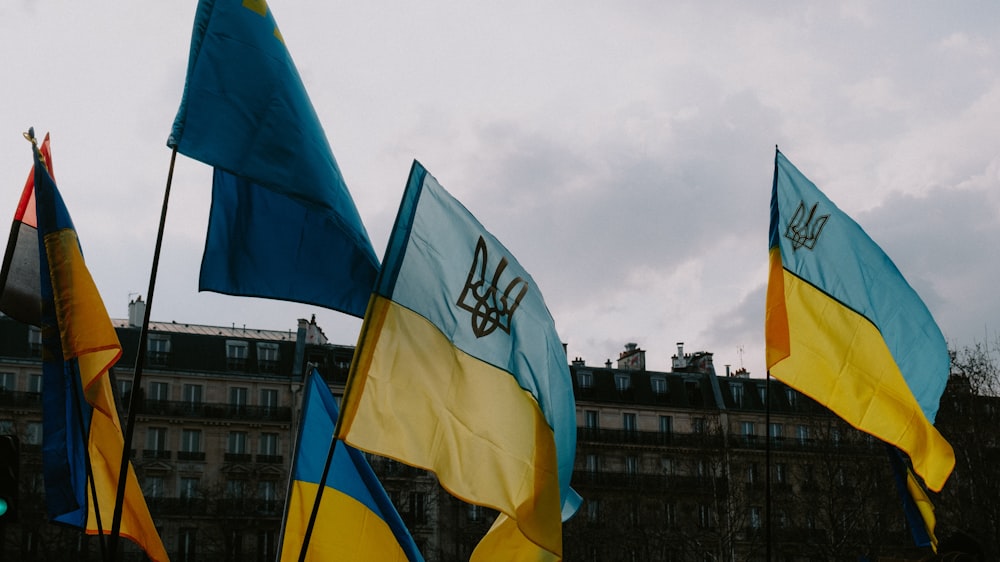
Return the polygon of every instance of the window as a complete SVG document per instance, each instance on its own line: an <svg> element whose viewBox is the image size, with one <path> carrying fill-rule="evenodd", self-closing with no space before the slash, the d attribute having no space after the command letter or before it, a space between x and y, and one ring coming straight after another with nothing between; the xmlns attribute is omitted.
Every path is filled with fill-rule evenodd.
<svg viewBox="0 0 1000 562"><path fill-rule="evenodd" d="M179 483L179 490L178 496L182 499L192 500L196 498L198 494L199 479L192 477L181 477Z"/></svg>
<svg viewBox="0 0 1000 562"><path fill-rule="evenodd" d="M706 423L704 418L693 418L691 424L692 422L692 433L699 434L704 434L706 430Z"/></svg>
<svg viewBox="0 0 1000 562"><path fill-rule="evenodd" d="M164 478L160 476L147 476L145 480L146 485L144 490L146 498L159 498L163 497L164 489Z"/></svg>
<svg viewBox="0 0 1000 562"><path fill-rule="evenodd" d="M786 484L786 467L784 463L777 463L774 465L775 475L775 483L780 484Z"/></svg>
<svg viewBox="0 0 1000 562"><path fill-rule="evenodd" d="M226 481L225 498L230 499L238 500L245 498L246 486L246 480L239 478L233 478Z"/></svg>
<svg viewBox="0 0 1000 562"><path fill-rule="evenodd" d="M15 434L15 426L13 420L5 419L0 421L0 434Z"/></svg>
<svg viewBox="0 0 1000 562"><path fill-rule="evenodd" d="M599 412L595 410L585 410L585 427L589 429L597 429L599 426Z"/></svg>
<svg viewBox="0 0 1000 562"><path fill-rule="evenodd" d="M625 469L626 475L631 476L636 476L639 472L639 461L638 457L634 456L625 456Z"/></svg>
<svg viewBox="0 0 1000 562"><path fill-rule="evenodd" d="M800 444L804 445L808 443L809 439L809 428L804 425L799 425L797 428L797 437Z"/></svg>
<svg viewBox="0 0 1000 562"><path fill-rule="evenodd" d="M227 370L233 370L242 371L246 369L246 364L249 344L245 341L231 340L227 340L226 345Z"/></svg>
<svg viewBox="0 0 1000 562"><path fill-rule="evenodd" d="M276 482L272 480L262 480L258 482L257 498L263 503L262 507L264 511L269 512L275 511L277 504L277 489Z"/></svg>
<svg viewBox="0 0 1000 562"><path fill-rule="evenodd" d="M270 562L276 558L276 535L274 530L265 530L258 533L257 542L258 561L263 562Z"/></svg>
<svg viewBox="0 0 1000 562"><path fill-rule="evenodd" d="M258 461L261 462L280 462L281 458L278 452L278 433L261 433L260 438Z"/></svg>
<svg viewBox="0 0 1000 562"><path fill-rule="evenodd" d="M278 391L275 389L262 389L260 393L260 405L263 409L264 415L272 415L278 406Z"/></svg>
<svg viewBox="0 0 1000 562"><path fill-rule="evenodd" d="M229 433L227 451L231 454L244 455L247 451L247 433L242 431L234 431Z"/></svg>
<svg viewBox="0 0 1000 562"><path fill-rule="evenodd" d="M749 526L753 529L760 529L761 525L762 515L762 509L758 506L751 506L749 514Z"/></svg>
<svg viewBox="0 0 1000 562"><path fill-rule="evenodd" d="M204 454L201 448L201 430L184 429L182 432L181 448L178 454L178 460L204 460Z"/></svg>
<svg viewBox="0 0 1000 562"><path fill-rule="evenodd" d="M123 401L126 407L131 396L132 384L132 380L128 379L116 379L119 396Z"/></svg>
<svg viewBox="0 0 1000 562"><path fill-rule="evenodd" d="M245 414L248 401L248 389L244 387L231 387L229 391L229 399L230 411L234 414L238 415Z"/></svg>
<svg viewBox="0 0 1000 562"><path fill-rule="evenodd" d="M196 542L197 528L180 528L178 536L178 557L181 562L194 562L197 558Z"/></svg>
<svg viewBox="0 0 1000 562"><path fill-rule="evenodd" d="M581 371L577 373L577 378L578 386L582 389L588 389L592 387L593 383L593 374L589 371Z"/></svg>
<svg viewBox="0 0 1000 562"><path fill-rule="evenodd" d="M669 457L661 457L661 470L664 475L669 476L674 474L674 465L673 460Z"/></svg>
<svg viewBox="0 0 1000 562"><path fill-rule="evenodd" d="M482 520L483 514L483 510L481 506L473 504L469 504L467 510L467 520L473 522L477 522Z"/></svg>
<svg viewBox="0 0 1000 562"><path fill-rule="evenodd" d="M158 366L167 366L170 353L170 340L169 336L161 335L150 335L147 340L147 361L149 365Z"/></svg>
<svg viewBox="0 0 1000 562"><path fill-rule="evenodd" d="M661 433L669 435L673 433L673 421L672 416L666 415L659 415L659 429Z"/></svg>
<svg viewBox="0 0 1000 562"><path fill-rule="evenodd" d="M636 413L623 413L623 429L627 432L635 432L637 429Z"/></svg>
<svg viewBox="0 0 1000 562"><path fill-rule="evenodd" d="M766 405L766 397L767 389L765 385L757 386L757 390L761 403Z"/></svg>
<svg viewBox="0 0 1000 562"><path fill-rule="evenodd" d="M43 382L43 378L41 374L30 374L29 377L29 383L28 392L33 393L40 394L42 391Z"/></svg>
<svg viewBox="0 0 1000 562"><path fill-rule="evenodd" d="M771 423L769 426L769 434L771 438L775 441L780 441L783 436L783 428L782 424L776 423Z"/></svg>
<svg viewBox="0 0 1000 562"><path fill-rule="evenodd" d="M277 343L265 343L260 342L256 343L257 351L258 369L262 372L277 372L279 356L279 348Z"/></svg>
<svg viewBox="0 0 1000 562"><path fill-rule="evenodd" d="M664 506L664 515L663 520L666 526L671 527L676 525L676 508L674 503L670 502L665 502L663 508Z"/></svg>
<svg viewBox="0 0 1000 562"><path fill-rule="evenodd" d="M5 391L12 392L16 390L16 375L13 373L0 373L0 391Z"/></svg>
<svg viewBox="0 0 1000 562"><path fill-rule="evenodd" d="M731 383L730 390L734 404L738 407L744 407L744 386L740 383Z"/></svg>
<svg viewBox="0 0 1000 562"><path fill-rule="evenodd" d="M155 458L169 458L169 455L164 454L167 449L166 440L167 442L167 428L157 427L149 427L146 432L146 450L143 455L144 457Z"/></svg>
<svg viewBox="0 0 1000 562"><path fill-rule="evenodd" d="M715 525L714 514L710 506L701 503L698 507L698 525L702 528L713 528Z"/></svg>
<svg viewBox="0 0 1000 562"><path fill-rule="evenodd" d="M594 473L598 472L599 468L599 463L597 455L592 453L587 453L585 462L587 473Z"/></svg>
<svg viewBox="0 0 1000 562"><path fill-rule="evenodd" d="M651 377L651 386L653 391L655 395L661 396L667 394L668 390L666 379L663 377Z"/></svg>
<svg viewBox="0 0 1000 562"><path fill-rule="evenodd" d="M600 522L600 500L596 499L586 499L587 507L587 518L588 522L595 523Z"/></svg>
<svg viewBox="0 0 1000 562"><path fill-rule="evenodd" d="M43 425L39 422L28 422L26 426L25 443L29 445L42 445Z"/></svg>
<svg viewBox="0 0 1000 562"><path fill-rule="evenodd" d="M40 328L34 326L30 326L28 336L29 350L33 356L41 356L42 346L42 336Z"/></svg>
<svg viewBox="0 0 1000 562"><path fill-rule="evenodd" d="M741 433L747 443L751 443L755 441L755 426L754 422L748 421L742 421L741 424Z"/></svg>
<svg viewBox="0 0 1000 562"><path fill-rule="evenodd" d="M426 524L426 498L424 492L411 492L409 496L410 513L415 524Z"/></svg>
<svg viewBox="0 0 1000 562"><path fill-rule="evenodd" d="M797 407L797 403L798 393L794 390L790 388L786 388L785 391L786 398L790 407L794 409Z"/></svg>
<svg viewBox="0 0 1000 562"><path fill-rule="evenodd" d="M631 379L629 375L617 374L615 377L615 382L616 390L620 393L628 391L631 387Z"/></svg>
<svg viewBox="0 0 1000 562"><path fill-rule="evenodd" d="M183 384L183 401L191 405L199 405L202 401L203 385L197 384Z"/></svg>
<svg viewBox="0 0 1000 562"><path fill-rule="evenodd" d="M751 485L755 485L758 480L758 468L756 463L748 463L746 471L746 478L747 484Z"/></svg>
<svg viewBox="0 0 1000 562"><path fill-rule="evenodd" d="M169 400L169 387L167 382L150 382L148 399L153 400L164 401Z"/></svg>

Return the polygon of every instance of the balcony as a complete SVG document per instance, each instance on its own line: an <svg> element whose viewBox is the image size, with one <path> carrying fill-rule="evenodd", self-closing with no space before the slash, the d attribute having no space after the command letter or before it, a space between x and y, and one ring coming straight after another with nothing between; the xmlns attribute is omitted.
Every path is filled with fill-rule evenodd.
<svg viewBox="0 0 1000 562"><path fill-rule="evenodd" d="M228 453L224 453L224 462L231 463L248 463L252 462L252 455L248 453Z"/></svg>
<svg viewBox="0 0 1000 562"><path fill-rule="evenodd" d="M256 462L263 464L282 464L283 460L283 455L275 455L257 454L256 457Z"/></svg>
<svg viewBox="0 0 1000 562"><path fill-rule="evenodd" d="M143 451L142 458L145 460L170 460L172 457L172 451L159 449L144 449Z"/></svg>
<svg viewBox="0 0 1000 562"><path fill-rule="evenodd" d="M724 479L707 477L632 473L606 471L574 470L572 478L573 487L581 489L592 487L607 489L624 489L640 491L709 491L714 488L724 489L725 483Z"/></svg>
<svg viewBox="0 0 1000 562"><path fill-rule="evenodd" d="M4 407L41 408L41 393L0 390L0 406Z"/></svg>
<svg viewBox="0 0 1000 562"><path fill-rule="evenodd" d="M177 461L205 461L205 452L189 451L177 451Z"/></svg>
<svg viewBox="0 0 1000 562"><path fill-rule="evenodd" d="M158 400L150 400L146 399L138 408L138 414L171 417L263 421L278 422L289 422L291 418L291 411L290 407L264 406L255 406L197 402Z"/></svg>
<svg viewBox="0 0 1000 562"><path fill-rule="evenodd" d="M721 436L704 433L684 433L636 431L579 427L577 431L577 441L584 442L619 445L624 444L664 447L690 447L721 446Z"/></svg>

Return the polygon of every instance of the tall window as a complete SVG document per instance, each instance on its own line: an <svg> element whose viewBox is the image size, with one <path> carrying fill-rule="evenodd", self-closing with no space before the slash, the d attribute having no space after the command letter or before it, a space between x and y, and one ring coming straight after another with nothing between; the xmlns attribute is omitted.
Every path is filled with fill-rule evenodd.
<svg viewBox="0 0 1000 562"><path fill-rule="evenodd" d="M630 455L625 457L625 469L626 475L631 476L636 476L639 472L639 462L638 457Z"/></svg>
<svg viewBox="0 0 1000 562"><path fill-rule="evenodd" d="M232 478L226 481L226 487L225 494L226 498L238 500L245 498L246 486L247 484L245 479L239 478Z"/></svg>
<svg viewBox="0 0 1000 562"><path fill-rule="evenodd" d="M38 327L30 326L28 335L29 349L32 355L37 357L41 356L42 346L42 336L41 331Z"/></svg>
<svg viewBox="0 0 1000 562"><path fill-rule="evenodd" d="M809 442L809 430L808 426L802 425L797 426L797 438L800 444L805 445Z"/></svg>
<svg viewBox="0 0 1000 562"><path fill-rule="evenodd" d="M43 428L42 423L36 422L28 422L26 428L25 443L31 445L42 445Z"/></svg>
<svg viewBox="0 0 1000 562"><path fill-rule="evenodd" d="M746 443L751 443L755 442L756 435L755 434L755 426L754 422L748 421L742 421L741 424L741 433Z"/></svg>
<svg viewBox="0 0 1000 562"><path fill-rule="evenodd" d="M599 426L599 412L596 410L585 410L585 427L589 429L597 429Z"/></svg>
<svg viewBox="0 0 1000 562"><path fill-rule="evenodd" d="M189 405L193 406L202 404L203 385L197 384L183 384L183 401Z"/></svg>
<svg viewBox="0 0 1000 562"><path fill-rule="evenodd" d="M271 512L276 509L277 501L277 486L275 481L271 480L260 480L258 483L257 497L263 504L263 511Z"/></svg>
<svg viewBox="0 0 1000 562"><path fill-rule="evenodd" d="M592 387L593 383L593 376L591 372L587 371L579 371L577 374L577 378L578 386L582 389L588 389Z"/></svg>
<svg viewBox="0 0 1000 562"><path fill-rule="evenodd" d="M631 387L631 379L629 375L619 374L615 376L615 382L616 390L621 393L628 391Z"/></svg>
<svg viewBox="0 0 1000 562"><path fill-rule="evenodd" d="M145 482L146 486L144 491L147 498L159 498L163 497L164 491L164 478L161 476L154 475L145 477Z"/></svg>
<svg viewBox="0 0 1000 562"><path fill-rule="evenodd" d="M116 379L119 396L123 401L127 407L131 395L132 385L133 380L127 379L121 379Z"/></svg>
<svg viewBox="0 0 1000 562"><path fill-rule="evenodd" d="M150 382L148 399L151 400L164 401L169 400L169 385L165 382Z"/></svg>
<svg viewBox="0 0 1000 562"><path fill-rule="evenodd" d="M158 366L163 366L168 364L170 353L170 341L169 336L161 335L150 335L147 340L147 360L149 365Z"/></svg>
<svg viewBox="0 0 1000 562"><path fill-rule="evenodd" d="M698 507L698 523L700 528L713 528L715 525L714 513L710 506L705 504L700 504Z"/></svg>
<svg viewBox="0 0 1000 562"><path fill-rule="evenodd" d="M248 355L248 342L236 340L227 340L226 345L227 370L245 371L246 367L246 363Z"/></svg>
<svg viewBox="0 0 1000 562"><path fill-rule="evenodd" d="M787 473L785 463L777 463L774 465L775 477L775 483L780 484L786 484Z"/></svg>
<svg viewBox="0 0 1000 562"><path fill-rule="evenodd" d="M699 417L691 419L692 429L692 433L697 434L704 434L706 431L706 423L704 418Z"/></svg>
<svg viewBox="0 0 1000 562"><path fill-rule="evenodd" d="M585 463L587 472L592 474L598 472L599 468L599 463L597 454L592 453L588 453L585 458Z"/></svg>
<svg viewBox="0 0 1000 562"><path fill-rule="evenodd" d="M783 428L782 424L776 423L771 423L769 427L769 434L771 438L775 441L780 441L783 436Z"/></svg>
<svg viewBox="0 0 1000 562"><path fill-rule="evenodd" d="M280 459L278 451L278 433L261 433L260 436L259 455L258 460L262 462L280 462Z"/></svg>
<svg viewBox="0 0 1000 562"><path fill-rule="evenodd" d="M179 530L178 539L178 557L181 562L194 562L197 558L196 540L197 532L196 528L185 527Z"/></svg>
<svg viewBox="0 0 1000 562"><path fill-rule="evenodd" d="M229 400L230 410L233 414L238 415L245 414L248 401L248 389L245 387L231 387L229 391Z"/></svg>
<svg viewBox="0 0 1000 562"><path fill-rule="evenodd" d="M653 391L655 395L661 396L667 394L668 390L666 379L663 377L652 377L650 382Z"/></svg>
<svg viewBox="0 0 1000 562"><path fill-rule="evenodd" d="M192 477L180 477L178 495L182 499L190 500L196 498L198 494L199 479Z"/></svg>
<svg viewBox="0 0 1000 562"><path fill-rule="evenodd" d="M247 433L243 431L233 431L229 433L228 442L228 453L232 454L241 455L246 454L247 450Z"/></svg>
<svg viewBox="0 0 1000 562"><path fill-rule="evenodd" d="M12 392L16 390L16 377L15 373L0 373L0 391L5 391Z"/></svg>
<svg viewBox="0 0 1000 562"><path fill-rule="evenodd" d="M148 456L154 458L169 458L169 456L164 454L167 449L167 428L159 427L148 427L146 433L146 451L143 456Z"/></svg>
<svg viewBox="0 0 1000 562"><path fill-rule="evenodd" d="M756 485L758 478L757 473L758 469L756 463L748 463L746 471L746 478L747 484L752 485Z"/></svg>
<svg viewBox="0 0 1000 562"><path fill-rule="evenodd" d="M264 411L264 415L272 415L278 406L278 391L275 389L262 389L260 392L260 405Z"/></svg>
<svg viewBox="0 0 1000 562"><path fill-rule="evenodd" d="M788 403L791 408L796 408L797 404L798 393L794 389L786 388L785 392Z"/></svg>
<svg viewBox="0 0 1000 562"><path fill-rule="evenodd" d="M276 558L276 534L274 530L265 530L259 532L257 538L257 546L258 560L263 562L266 561L268 562Z"/></svg>
<svg viewBox="0 0 1000 562"><path fill-rule="evenodd" d="M180 451L178 453L178 460L204 460L204 454L202 451L201 438L202 434L201 430L185 429L182 432L182 438Z"/></svg>
<svg viewBox="0 0 1000 562"><path fill-rule="evenodd" d="M758 529L761 527L762 515L762 509L758 506L751 506L749 516L749 526L753 529Z"/></svg>
<svg viewBox="0 0 1000 562"><path fill-rule="evenodd" d="M270 343L258 342L256 345L257 351L258 369L262 372L276 372L279 358L279 347L277 343Z"/></svg>
<svg viewBox="0 0 1000 562"><path fill-rule="evenodd" d="M731 393L735 406L742 408L744 405L744 388L742 384L733 382L735 383L731 383L730 388Z"/></svg>
<svg viewBox="0 0 1000 562"><path fill-rule="evenodd" d="M426 524L426 497L424 492L411 492L409 496L410 508L411 515L415 524Z"/></svg>
<svg viewBox="0 0 1000 562"><path fill-rule="evenodd" d="M635 432L637 429L637 421L635 413L623 413L623 429L627 432Z"/></svg>
<svg viewBox="0 0 1000 562"><path fill-rule="evenodd" d="M595 523L599 522L601 516L600 503L600 499L586 499L587 509L587 516L588 522Z"/></svg>
<svg viewBox="0 0 1000 562"><path fill-rule="evenodd" d="M659 428L661 433L669 435L673 433L673 420L672 416L666 415L659 415Z"/></svg>

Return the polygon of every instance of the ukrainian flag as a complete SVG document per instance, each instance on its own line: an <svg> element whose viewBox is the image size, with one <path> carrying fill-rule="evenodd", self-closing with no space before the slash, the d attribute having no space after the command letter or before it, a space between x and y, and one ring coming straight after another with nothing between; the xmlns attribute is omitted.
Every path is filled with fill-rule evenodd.
<svg viewBox="0 0 1000 562"><path fill-rule="evenodd" d="M325 481L323 476L334 433L334 426L338 413L334 397L316 370L309 375L305 391L302 418L286 511L286 521L283 532L280 561L298 560L308 524L320 487L320 481L325 483L313 529L308 543L306 560L372 561L422 562L423 558L399 515L379 481L361 452L337 440Z"/></svg>
<svg viewBox="0 0 1000 562"><path fill-rule="evenodd" d="M352 365L338 436L352 445L436 473L442 486L458 498L502 512L473 555L473 560L554 560L562 557L561 522L575 512L580 499L569 485L575 452L575 404L565 353L538 286L508 251L418 163L414 162Z"/></svg>
<svg viewBox="0 0 1000 562"><path fill-rule="evenodd" d="M121 347L102 300L85 264L73 222L36 146L34 152L35 195L37 216L43 352L43 468L48 512L53 521L83 529L87 534L110 533L117 492L124 441L107 371L121 357ZM168 559L130 462L126 478L120 534L138 544L153 561L164 561Z"/></svg>
<svg viewBox="0 0 1000 562"><path fill-rule="evenodd" d="M927 308L884 251L848 216L841 211L780 153L776 154L771 206L770 261L766 319L766 356L770 374L829 408L850 424L906 452L930 489L940 491L955 465L954 451L933 425L940 398L948 378L950 362L944 338Z"/></svg>

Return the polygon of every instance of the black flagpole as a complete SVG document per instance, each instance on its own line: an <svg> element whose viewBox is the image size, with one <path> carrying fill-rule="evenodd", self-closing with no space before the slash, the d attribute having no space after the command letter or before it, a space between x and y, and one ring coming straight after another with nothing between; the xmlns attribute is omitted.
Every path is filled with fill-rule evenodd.
<svg viewBox="0 0 1000 562"><path fill-rule="evenodd" d="M137 397L141 388L141 380L146 353L146 341L153 301L155 285L171 186L177 151L176 145L172 151L152 264L143 323L140 332L131 393L129 401L123 447L113 519L109 542L110 552L110 562L116 562L117 550L129 463L130 452L135 423L136 411L139 405Z"/></svg>
<svg viewBox="0 0 1000 562"><path fill-rule="evenodd" d="M76 417L84 445L86 473L91 495L97 528L102 560L108 560L108 552L103 531L103 525L92 465L89 444L89 431L84 422L83 415L80 405L81 382L78 367L75 373L74 380L70 381L73 391L73 399L76 403ZM78 365L78 360L72 359L73 364Z"/></svg>
<svg viewBox="0 0 1000 562"><path fill-rule="evenodd" d="M772 536L771 497L771 430L770 425L771 403L770 397L771 383L771 377L769 371L766 373L765 394L765 409L766 439L765 443L766 469L765 493L766 507L765 535L766 539L766 556L764 560L771 561Z"/></svg>

